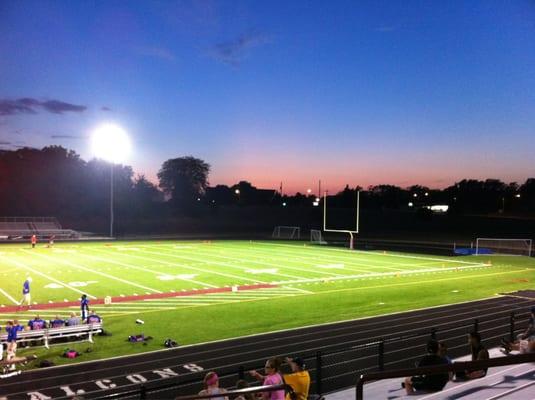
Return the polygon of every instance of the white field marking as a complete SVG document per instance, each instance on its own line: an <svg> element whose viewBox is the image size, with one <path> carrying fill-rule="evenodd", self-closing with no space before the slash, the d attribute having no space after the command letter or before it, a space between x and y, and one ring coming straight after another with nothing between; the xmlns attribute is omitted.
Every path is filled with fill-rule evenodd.
<svg viewBox="0 0 535 400"><path fill-rule="evenodd" d="M222 303L220 304L231 303L240 302L240 299L228 299L224 300L220 299L168 299L170 300L157 302L155 301L147 302L146 304L152 305L165 304L169 305L170 304L179 304L187 302L190 303L201 303L199 304L206 303Z"/></svg>
<svg viewBox="0 0 535 400"><path fill-rule="evenodd" d="M289 288L287 289L292 289L297 291L301 293L310 294L311 294L314 292L303 289L299 288Z"/></svg>
<svg viewBox="0 0 535 400"><path fill-rule="evenodd" d="M307 248L317 250L347 253L345 254L357 253L367 255L371 254L386 257L396 257L401 258L422 260L431 261L445 262L465 264L474 264L478 265L478 263L469 262L469 261L454 260L450 260L441 258L427 257L418 256L401 254L395 254L375 252L370 253L369 251L343 249L325 248L318 249L312 246L308 246ZM255 242L257 244L272 246L282 246L296 248L301 249L301 247L293 245L277 244L273 243Z"/></svg>
<svg viewBox="0 0 535 400"><path fill-rule="evenodd" d="M195 270L201 272L214 275L219 275L239 280L240 281L247 281L256 283L265 284L266 282L254 279L246 278L242 276L233 275L233 274L224 273L212 270L208 270L184 264L165 261L160 259L156 260L153 258L144 257L137 254L124 254L124 256L137 258L152 262L157 262L161 264L169 265L175 267L179 267L187 269ZM143 250L141 252L159 256L170 257L176 257L172 255L167 256L160 253ZM204 262L202 264L208 264L210 263ZM102 250L104 252L109 253L108 251Z"/></svg>
<svg viewBox="0 0 535 400"><path fill-rule="evenodd" d="M17 261L12 258L8 258L7 261L12 263L33 273L41 276L47 279L57 283L80 294L86 294L89 298L96 299L96 297L84 291L82 291L78 289L56 279L49 275L43 273L33 268L27 266L18 261ZM25 251L27 250L22 250Z"/></svg>
<svg viewBox="0 0 535 400"><path fill-rule="evenodd" d="M123 266L130 268L141 270L145 272L148 272L160 275L164 274L163 272L154 270L148 268L136 266L128 263L125 263L114 260L106 259L96 256L88 255L81 253L82 256L88 257L97 260ZM199 285L204 286L215 288L218 287L213 285L184 277L178 279ZM94 250L96 249L91 249Z"/></svg>
<svg viewBox="0 0 535 400"><path fill-rule="evenodd" d="M20 303L8 293L4 290L0 288L0 293L1 293L7 298L15 304L17 305Z"/></svg>
<svg viewBox="0 0 535 400"><path fill-rule="evenodd" d="M340 256L336 256L319 255L324 260L318 260L318 256L297 255L296 252L285 251L283 250L278 250L278 254L283 253L289 257L294 258L300 263L308 264L314 267L317 267L318 262L328 262L332 261L332 258L341 258L344 262L346 264L344 270L350 270L359 272L370 273L375 271L372 270L357 268L358 266L365 267L394 270L397 271L403 270L399 268L387 267L383 265L373 264L367 264L353 260L355 259ZM269 256L273 257L273 253L269 250L255 249L249 247L244 250L240 251L246 254L252 252L259 253L265 256ZM314 270L313 272L317 274L328 274L342 276L341 274L328 273L320 270ZM304 260L314 260L312 261L302 261ZM309 268L307 272L312 272ZM286 260L286 262L291 261L292 260ZM408 264L402 264L406 266Z"/></svg>
<svg viewBox="0 0 535 400"><path fill-rule="evenodd" d="M310 273L311 271L308 269L300 268L287 265L287 263L292 261L284 260L284 265L272 263L264 261L250 259L250 263L253 264L266 265L266 266L293 270L297 271ZM238 262L242 263L246 263L247 258L239 258L221 255L222 254L214 254L215 249L210 249L211 251L207 251L203 254L209 255L211 257L215 257L227 259ZM274 275L285 276L294 279L299 278L294 275L286 275L281 273L277 271L278 272L272 273L267 273ZM330 273L326 273L317 271L320 273L336 276L340 274ZM152 246L144 246L146 247L156 247L156 245ZM221 248L216 245L209 246ZM234 268L243 268L237 266ZM207 248L202 250L208 250Z"/></svg>
<svg viewBox="0 0 535 400"><path fill-rule="evenodd" d="M461 270L468 269L468 270L485 267L489 266L486 264L464 266L461 267L441 268L430 269L413 271L407 270L406 271L394 272L374 273L357 275L341 277L315 279L303 279L289 283L300 283L323 282L327 282L338 281L348 279L353 279L372 278L376 279L384 277L415 275L415 271L419 274L437 272L441 272L457 270ZM283 283L288 284L288 281Z"/></svg>
<svg viewBox="0 0 535 400"><path fill-rule="evenodd" d="M195 258L194 262L201 262L207 264L217 264L236 269L239 269L242 273L244 266L240 266L233 264L214 261L206 262ZM239 259L232 257L228 257L212 254L208 252L202 253L211 257L217 257L221 258L228 259L242 263L246 263L245 259ZM266 272L267 275L282 276L293 279L297 279L300 278L294 275L289 275L276 272ZM193 260L192 258L185 256L181 256L182 252L176 252L172 249L164 248L164 249L172 252L172 254L168 254L171 256ZM153 248L157 246L143 245L144 248ZM266 263L260 263L252 261L250 263L264 264ZM279 267L278 265L270 264L270 266L274 266ZM175 252L179 255L174 256ZM159 251L160 249L158 246L157 248ZM167 254L162 254L165 256Z"/></svg>
<svg viewBox="0 0 535 400"><path fill-rule="evenodd" d="M138 284L134 282L130 281L110 275L106 273L98 271L64 260L58 260L51 258L55 262L60 262L66 265L83 270L84 270L93 274L97 274L108 278L114 280L133 286L137 287L157 293L163 293L156 289L150 288L146 286ZM35 253L26 250L22 250L28 254L32 254L41 258L50 259L50 257L41 254Z"/></svg>
<svg viewBox="0 0 535 400"><path fill-rule="evenodd" d="M317 271L312 271L309 269L296 267L292 266L288 266L287 263L296 263L301 264L303 263L315 266L316 262L296 261L285 259L284 260L285 265L281 266L280 264L274 263L269 263L265 261L259 261L258 258L265 260L266 256L274 257L272 252L265 253L260 251L252 250L246 249L248 250L232 250L233 255L237 252L247 255L240 259L233 258L242 261L243 259L247 259L247 257L251 257L251 252L259 253L262 255L254 256L257 260L251 260L253 263L279 267L286 268L298 271L310 273L327 275L334 276L343 276L343 274L333 273L335 272ZM228 247L231 245L224 246L220 246L212 244L211 247L216 247L222 251L229 251ZM233 247L236 249L240 249L240 247ZM363 269L358 271L365 272ZM304 257L295 257L301 259ZM232 257L224 256L227 258L231 258ZM313 259L317 261L317 257Z"/></svg>

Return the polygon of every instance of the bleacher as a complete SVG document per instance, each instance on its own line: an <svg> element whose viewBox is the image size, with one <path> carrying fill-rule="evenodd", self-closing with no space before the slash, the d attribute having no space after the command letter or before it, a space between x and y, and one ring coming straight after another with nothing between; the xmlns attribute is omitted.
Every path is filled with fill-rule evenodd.
<svg viewBox="0 0 535 400"><path fill-rule="evenodd" d="M431 400L444 400L448 399L465 400L492 400L496 399L507 400L535 399L535 363L520 363L511 365L500 366L489 368L486 377L465 381L449 381L442 391L431 393L415 393L408 396L401 386L402 378L394 378L374 381L364 385L364 399L386 399L393 400L400 399ZM324 396L326 400L336 400L355 399L355 387ZM497 348L493 348L489 351L491 359L507 357ZM471 356L465 356L453 360L456 362L469 361Z"/></svg>
<svg viewBox="0 0 535 400"><path fill-rule="evenodd" d="M52 217L0 217L0 240L24 240L35 234L40 239L44 239L54 235L58 239L67 239L76 238L80 237L79 233L71 229L64 229L56 218Z"/></svg>

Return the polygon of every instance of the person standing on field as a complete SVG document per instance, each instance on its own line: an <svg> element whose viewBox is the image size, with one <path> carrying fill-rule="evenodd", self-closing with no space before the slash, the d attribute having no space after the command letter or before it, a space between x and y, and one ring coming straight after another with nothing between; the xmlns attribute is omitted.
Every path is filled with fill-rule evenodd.
<svg viewBox="0 0 535 400"><path fill-rule="evenodd" d="M32 281L32 277L27 277L23 284L23 288L22 291L23 297L19 305L22 306L25 302L28 307L32 306L31 305L31 300L30 285Z"/></svg>
<svg viewBox="0 0 535 400"><path fill-rule="evenodd" d="M81 304L80 302L81 308L81 320L85 322L88 317L89 313L89 308L88 303L89 305L89 299L88 299L86 294L83 294L81 297Z"/></svg>
<svg viewBox="0 0 535 400"><path fill-rule="evenodd" d="M35 234L34 233L31 237L31 247L34 248L35 248L37 242L37 238Z"/></svg>

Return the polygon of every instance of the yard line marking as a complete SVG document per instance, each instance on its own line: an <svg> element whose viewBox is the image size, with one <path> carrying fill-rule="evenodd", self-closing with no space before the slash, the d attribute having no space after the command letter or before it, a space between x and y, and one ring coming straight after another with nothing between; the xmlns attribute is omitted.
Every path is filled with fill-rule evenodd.
<svg viewBox="0 0 535 400"><path fill-rule="evenodd" d="M15 304L17 305L20 303L17 300L10 295L4 290L1 288L0 287L0 292L6 297L10 300Z"/></svg>
<svg viewBox="0 0 535 400"><path fill-rule="evenodd" d="M82 291L76 288L58 280L50 276L32 268L25 265L20 262L13 259L14 258L10 258L6 260L20 267L28 270L35 274L39 275L59 284L80 294L85 294L89 297L93 299L96 299L96 297L84 291Z"/></svg>
<svg viewBox="0 0 535 400"><path fill-rule="evenodd" d="M29 254L33 254L42 258L51 259L56 262L60 262L64 264L96 274L124 283L147 290L157 293L163 293L156 289L151 288L120 278L114 276L103 272L97 271L93 269L87 268L78 264L63 260L57 260L51 257L32 252L25 250L21 250L24 252ZM80 292L83 293L85 292Z"/></svg>
<svg viewBox="0 0 535 400"><path fill-rule="evenodd" d="M373 278L375 279L383 277L402 276L409 276L414 275L416 271L408 270L407 271L393 272L385 272L381 273L365 274L349 276L341 277L325 278L317 279L319 278L302 279L290 283L310 283L328 281L338 281L348 279L354 279ZM470 269L488 267L488 264L480 264L478 265L464 266L458 267L444 268L440 268L421 270L417 271L419 273L443 272L448 271Z"/></svg>
<svg viewBox="0 0 535 400"><path fill-rule="evenodd" d="M170 254L156 253L148 251L141 251L152 254L157 254L161 256L179 258L184 259L198 263L202 264L206 264L211 265L209 264L220 265L225 267L234 268L238 268L242 271L244 267L238 267L233 264L223 262L211 261L204 261L203 259L188 257L189 256ZM259 280L250 279L240 276L239 279L244 279L255 282L260 283L267 283ZM145 245L143 247L149 247L151 246ZM237 278L239 276L233 276Z"/></svg>
<svg viewBox="0 0 535 400"><path fill-rule="evenodd" d="M298 288L290 288L293 289L299 292L308 294L312 294L314 292L310 291L304 289Z"/></svg>
<svg viewBox="0 0 535 400"><path fill-rule="evenodd" d="M415 256L411 255L383 253L377 252L373 252L370 254L386 257L394 257L412 259L425 260L429 261L450 262L454 262L464 264L478 264L473 262L456 260L455 261L441 258L429 257ZM367 255L371 253L366 251L360 250L337 249L331 248L326 248L318 249L313 246L308 246L307 248L321 251L340 252L348 254L351 252ZM290 247L294 248L301 249L301 247L295 245L291 245L261 242L253 242L256 244L275 246L279 246Z"/></svg>
<svg viewBox="0 0 535 400"><path fill-rule="evenodd" d="M264 261L255 260L251 259L250 263L263 265L280 268L290 269L303 272L310 272L312 271L302 268L294 267L286 265L282 265L274 263L271 263ZM234 257L226 256L219 254L214 254L214 251L208 251L205 253L210 255L210 257L215 257L227 259L247 263L244 259ZM276 273L266 273L272 275L276 275L283 276L295 279L300 277L293 275L289 275L278 272ZM212 243L211 247L221 248L220 246L214 245ZM234 268L243 269L244 267L237 266L233 266ZM168 249L173 252L177 252L177 249ZM340 275L333 273L329 273L329 275ZM189 249L190 252L195 250L193 249ZM151 248L152 247L156 247L154 244ZM289 262L286 259L285 262ZM149 247L148 245L144 247Z"/></svg>
<svg viewBox="0 0 535 400"><path fill-rule="evenodd" d="M387 269L401 271L402 269L376 264L366 264L359 261L355 261L354 258L335 255L327 255L321 254L314 256L302 255L298 255L294 252L279 250L277 252L286 254L290 257L302 260L306 259L314 261L300 261L318 268L318 256L324 260L322 262L332 263L333 258L337 258L344 261L345 267L344 269L362 272L375 272L366 269L354 268L360 266L374 268ZM248 247L246 252L254 252L263 254L273 256L270 250L254 249ZM323 271L313 270L316 273L326 273ZM399 264L402 265L407 266L407 264ZM388 264L392 264L391 262L387 262ZM340 274L334 274L340 276ZM393 263L397 265L398 263Z"/></svg>
<svg viewBox="0 0 535 400"><path fill-rule="evenodd" d="M99 257L87 255L83 253L79 253L80 255L94 259L102 261L119 265L126 266L130 268L141 270L147 272L149 272L160 275L166 275L166 272L158 271L147 268L135 266L131 264L119 262L120 261L115 261L108 259L103 259ZM217 288L217 286L191 279L187 279L182 277L177 277L177 279L197 284L198 285L214 288ZM92 251L98 250L93 248Z"/></svg>
<svg viewBox="0 0 535 400"><path fill-rule="evenodd" d="M281 268L287 268L296 270L304 272L327 275L336 276L343 276L343 274L333 273L334 272L318 271L316 270L312 271L309 269L288 266L285 265ZM247 250L232 250L233 253L238 252L245 254L250 257L251 252L259 253L263 256L269 255L273 259L273 253L246 249ZM224 251L228 251L228 247L233 245L220 246L216 244L212 244L211 247L215 247ZM280 264L267 263L264 261L251 261L253 262L261 264L263 263L267 265L280 267ZM284 262L286 263L290 262L295 263L300 263L303 261L296 261L285 259ZM303 262L310 265L315 265L318 263L307 262ZM234 246L233 249L241 249L240 247ZM297 257L293 254L294 257L303 259L305 257ZM260 258L260 256L256 256L254 257ZM365 272L364 269L360 271ZM313 259L317 260L316 258Z"/></svg>
<svg viewBox="0 0 535 400"><path fill-rule="evenodd" d="M263 284L268 283L263 281L247 278L240 276L229 274L211 270L208 270L179 263L175 263L158 259L150 258L138 255L139 251L135 254L127 253L120 253L126 257L132 257L141 259L149 261L154 263L155 262L168 265L175 267L179 267L199 271L205 273L219 275L224 276L228 278L238 279L240 281L248 281ZM163 254L154 252L146 251L141 250L140 252L161 256ZM111 252L103 250L105 253L116 254ZM203 262L204 265L209 263ZM170 257L174 257L171 254ZM197 259L193 261L198 261Z"/></svg>

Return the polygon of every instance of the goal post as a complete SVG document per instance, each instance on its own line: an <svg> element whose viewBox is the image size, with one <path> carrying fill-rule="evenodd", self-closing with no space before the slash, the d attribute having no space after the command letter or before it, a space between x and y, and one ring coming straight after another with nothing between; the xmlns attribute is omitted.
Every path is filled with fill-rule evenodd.
<svg viewBox="0 0 535 400"><path fill-rule="evenodd" d="M310 243L313 244L318 244L320 245L327 244L322 235L322 231L321 230L311 229L310 232Z"/></svg>
<svg viewBox="0 0 535 400"><path fill-rule="evenodd" d="M324 192L323 229L324 232L332 232L345 233L349 234L350 238L350 243L349 247L352 251L354 248L354 243L355 235L359 233L359 228L360 206L360 191L356 190L356 203L355 205L356 209L355 226L354 230L352 229L331 229L327 227L327 192Z"/></svg>
<svg viewBox="0 0 535 400"><path fill-rule="evenodd" d="M519 239L497 238L476 238L476 244L475 255L481 255L483 254L488 255L514 255L531 256L532 252L532 239Z"/></svg>
<svg viewBox="0 0 535 400"><path fill-rule="evenodd" d="M275 227L272 234L272 238L277 239L288 239L299 240L300 238L300 227L296 226L275 226Z"/></svg>

